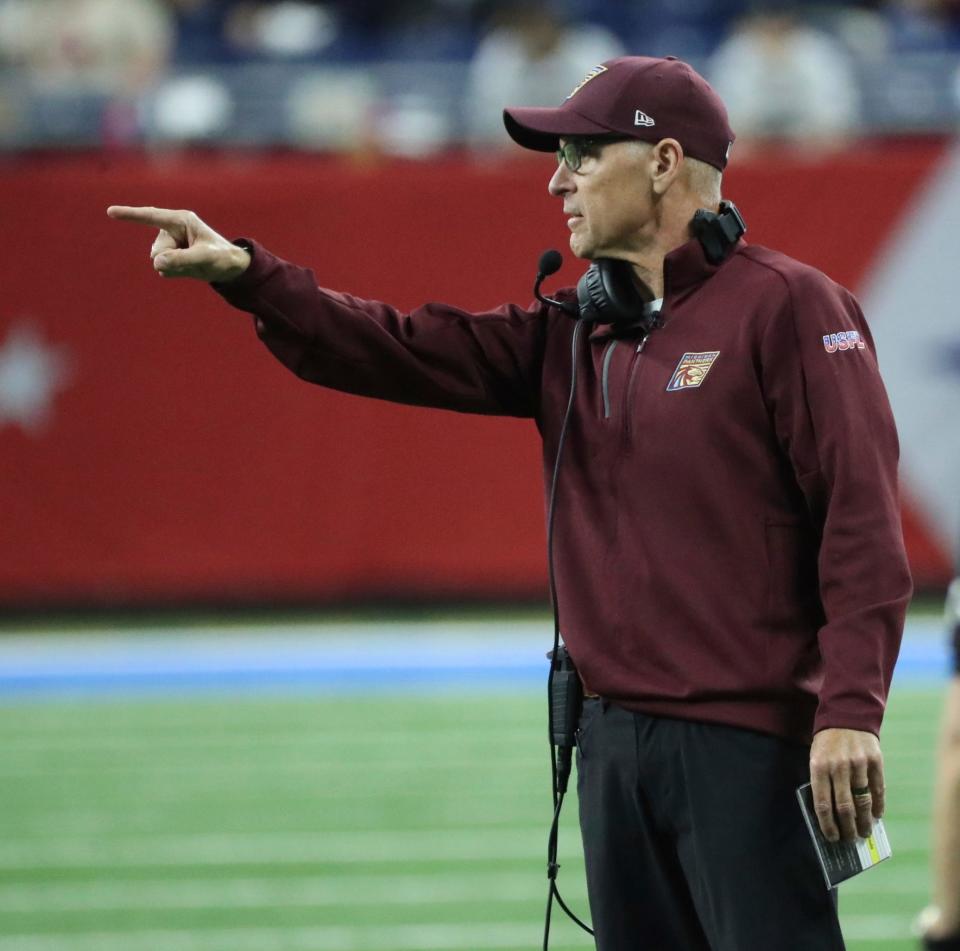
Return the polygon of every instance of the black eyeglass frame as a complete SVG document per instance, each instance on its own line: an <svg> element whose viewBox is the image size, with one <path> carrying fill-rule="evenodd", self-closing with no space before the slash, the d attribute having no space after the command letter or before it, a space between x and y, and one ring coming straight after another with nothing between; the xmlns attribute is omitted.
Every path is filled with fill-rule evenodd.
<svg viewBox="0 0 960 951"><path fill-rule="evenodd" d="M565 164L568 170L572 172L578 172L585 158L594 157L602 146L616 142L631 141L632 137L626 136L610 135L608 136L585 136L571 137L555 151L555 155L559 164Z"/></svg>

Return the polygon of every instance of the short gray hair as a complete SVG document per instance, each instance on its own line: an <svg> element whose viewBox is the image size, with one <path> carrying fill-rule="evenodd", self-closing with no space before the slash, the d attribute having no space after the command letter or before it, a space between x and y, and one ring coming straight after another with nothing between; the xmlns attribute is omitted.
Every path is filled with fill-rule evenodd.
<svg viewBox="0 0 960 951"><path fill-rule="evenodd" d="M682 167L685 180L687 185L703 202L705 207L716 207L721 202L722 171L701 160L685 156ZM637 140L634 144L645 152L649 152L654 148L654 144Z"/></svg>
<svg viewBox="0 0 960 951"><path fill-rule="evenodd" d="M691 190L703 199L705 203L712 207L719 205L721 198L722 172L713 166L700 160L691 158L685 158L684 163L687 169L687 182Z"/></svg>

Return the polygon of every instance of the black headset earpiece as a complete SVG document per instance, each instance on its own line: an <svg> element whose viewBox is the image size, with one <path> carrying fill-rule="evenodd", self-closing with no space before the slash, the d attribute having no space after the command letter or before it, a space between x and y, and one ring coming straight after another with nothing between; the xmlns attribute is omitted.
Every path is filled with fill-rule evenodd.
<svg viewBox="0 0 960 951"><path fill-rule="evenodd" d="M696 212L691 223L691 232L701 243L707 260L713 264L719 264L724 260L746 231L746 225L740 212L732 202L721 201L718 213L702 209Z"/></svg>
<svg viewBox="0 0 960 951"><path fill-rule="evenodd" d="M656 315L648 312L646 306L653 298L653 294L637 277L632 265L621 259L601 258L594 261L578 282L577 295L580 318L604 324L611 324L616 332L626 335L640 334L645 335L655 326Z"/></svg>
<svg viewBox="0 0 960 951"><path fill-rule="evenodd" d="M611 323L631 317L648 301L652 299L652 294L642 292L640 284L631 265L623 260L603 258L592 263L578 284L578 302L582 317L602 323Z"/></svg>

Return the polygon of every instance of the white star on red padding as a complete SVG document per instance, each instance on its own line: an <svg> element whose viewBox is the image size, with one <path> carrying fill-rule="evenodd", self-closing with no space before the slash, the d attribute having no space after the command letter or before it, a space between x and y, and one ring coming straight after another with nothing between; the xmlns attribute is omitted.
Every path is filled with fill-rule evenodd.
<svg viewBox="0 0 960 951"><path fill-rule="evenodd" d="M38 435L48 424L57 394L67 386L72 376L71 363L64 348L46 342L35 324L28 321L21 321L10 326L0 348L0 430L8 424L17 425L31 435Z"/></svg>

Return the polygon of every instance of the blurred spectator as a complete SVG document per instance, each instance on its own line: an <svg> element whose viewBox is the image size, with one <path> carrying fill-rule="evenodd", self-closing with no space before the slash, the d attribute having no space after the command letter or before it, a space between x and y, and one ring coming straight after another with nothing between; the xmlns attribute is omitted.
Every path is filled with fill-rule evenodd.
<svg viewBox="0 0 960 951"><path fill-rule="evenodd" d="M851 54L831 36L805 25L792 5L779 5L774 9L759 9L743 19L715 53L708 76L728 107L739 151L752 142L767 140L788 140L800 147L814 149L840 145L858 130L861 109L858 83Z"/></svg>
<svg viewBox="0 0 960 951"><path fill-rule="evenodd" d="M354 59L375 60L395 60L468 59L472 51L476 10L482 0L343 0L329 0L342 27L348 54Z"/></svg>
<svg viewBox="0 0 960 951"><path fill-rule="evenodd" d="M960 947L960 576L952 584L947 600L946 620L952 634L953 664L954 675L949 686L943 712L934 799L933 828L934 904L921 915L920 926L924 939L924 947L932 951L957 951Z"/></svg>
<svg viewBox="0 0 960 951"><path fill-rule="evenodd" d="M228 62L235 56L227 41L226 22L236 0L166 0L176 20L176 37L173 59L176 64L193 65Z"/></svg>
<svg viewBox="0 0 960 951"><path fill-rule="evenodd" d="M879 62L888 56L890 45L889 26L884 15L878 9L848 5L812 8L808 14L810 23L822 32L832 36L848 50L859 63Z"/></svg>
<svg viewBox="0 0 960 951"><path fill-rule="evenodd" d="M156 145L162 144L171 145L205 144L216 141L225 134L234 115L235 105L232 95L224 83L216 76L200 73L191 75L175 75L162 82L144 102L140 110L141 121L146 139Z"/></svg>
<svg viewBox="0 0 960 951"><path fill-rule="evenodd" d="M576 7L580 16L607 27L624 40L633 51L652 56L675 55L690 62L709 56L728 32L733 21L743 14L748 5L747 0L645 0L641 3L611 3L607 0L577 0Z"/></svg>
<svg viewBox="0 0 960 951"><path fill-rule="evenodd" d="M226 20L227 38L236 50L250 58L293 59L313 58L319 55L337 39L340 27L335 13L327 4L297 0L245 0L234 4Z"/></svg>
<svg viewBox="0 0 960 951"><path fill-rule="evenodd" d="M502 109L506 106L539 106L556 105L557 90L573 87L592 66L625 52L616 36L602 27L570 22L561 16L549 2L534 2L524 2L501 5L494 14L493 27L481 42L470 65L464 107L468 141L475 146L494 144L511 145L502 123Z"/></svg>
<svg viewBox="0 0 960 951"><path fill-rule="evenodd" d="M394 0L388 4L382 4L383 11L380 15L380 27L377 42L378 55L388 60L452 60L467 61L473 52L474 40L471 17L471 3L467 0Z"/></svg>
<svg viewBox="0 0 960 951"><path fill-rule="evenodd" d="M886 0L884 10L889 27L890 49L894 52L943 52L960 50L960 0Z"/></svg>
<svg viewBox="0 0 960 951"><path fill-rule="evenodd" d="M167 64L173 41L173 19L170 9L160 0L0 0L0 63L25 69L39 85L46 88L105 93L134 93L151 83Z"/></svg>

